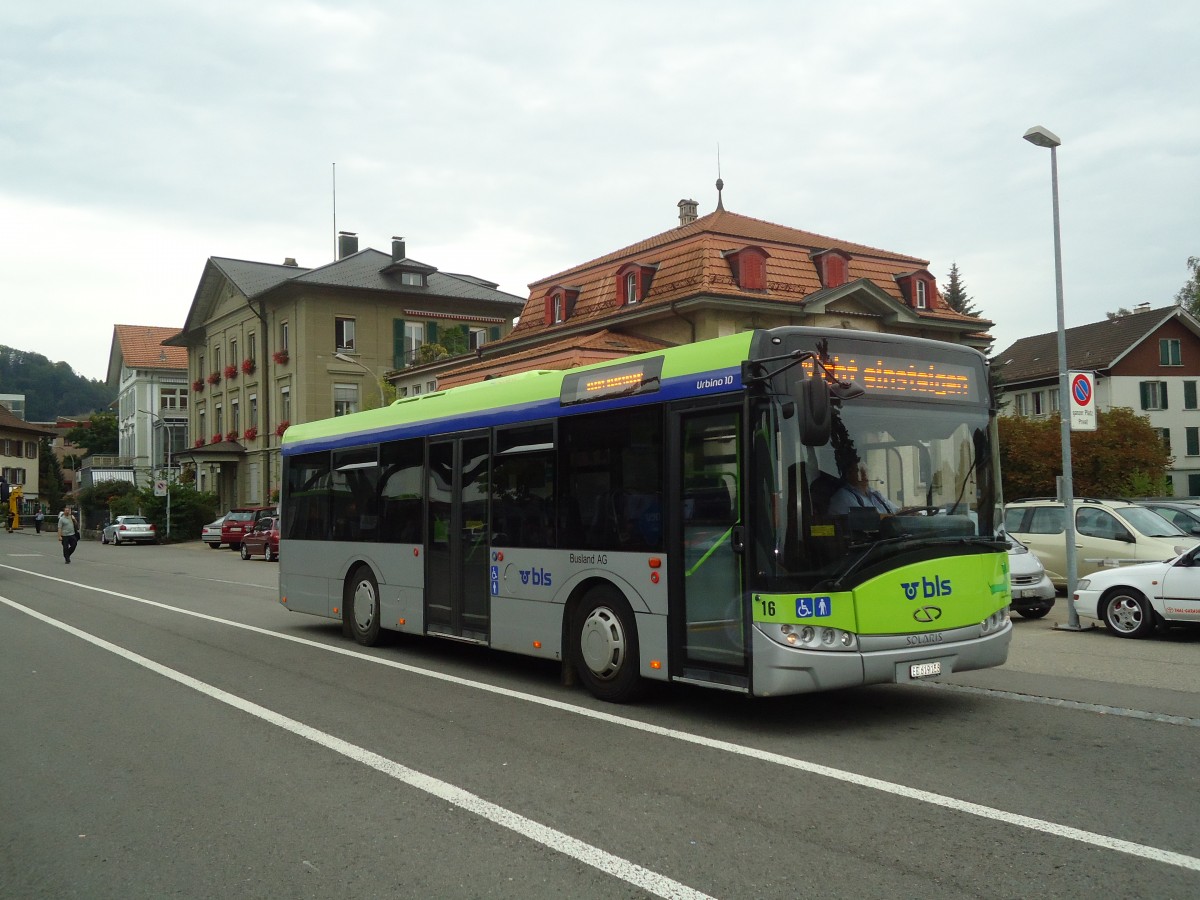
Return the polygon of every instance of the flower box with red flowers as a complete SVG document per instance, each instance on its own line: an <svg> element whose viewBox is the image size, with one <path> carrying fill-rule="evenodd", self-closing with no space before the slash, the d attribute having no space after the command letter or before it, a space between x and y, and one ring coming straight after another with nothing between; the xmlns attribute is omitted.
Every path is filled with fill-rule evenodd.
<svg viewBox="0 0 1200 900"><path fill-rule="evenodd" d="M229 442L236 442L238 438L238 433L234 431L229 431L225 436L225 440Z"/></svg>
<svg viewBox="0 0 1200 900"><path fill-rule="evenodd" d="M212 436L210 443L214 444L219 443L223 441L224 437L221 433L217 433Z"/></svg>
<svg viewBox="0 0 1200 900"><path fill-rule="evenodd" d="M224 369L224 375L226 379L231 380L236 378L238 374L238 368L232 364L226 366Z"/></svg>
<svg viewBox="0 0 1200 900"><path fill-rule="evenodd" d="M201 379L196 379L198 380L193 381L191 385L193 392L199 393L203 391L205 382Z"/></svg>
<svg viewBox="0 0 1200 900"><path fill-rule="evenodd" d="M288 363L289 359L289 354L287 350L280 350L273 353L272 356L273 360L278 364L283 365Z"/></svg>
<svg viewBox="0 0 1200 900"><path fill-rule="evenodd" d="M194 443L194 447L199 448L204 446L206 442L205 438L201 437L196 439Z"/></svg>
<svg viewBox="0 0 1200 900"><path fill-rule="evenodd" d="M207 376L207 380L208 384L212 385L216 385L220 383L221 379L221 374L218 372L213 372Z"/></svg>
<svg viewBox="0 0 1200 900"><path fill-rule="evenodd" d="M242 372L249 375L254 373L256 367L255 360L248 358L242 361L241 368Z"/></svg>
<svg viewBox="0 0 1200 900"><path fill-rule="evenodd" d="M287 428L290 426L290 421L286 420L282 420L277 426L275 432L277 436L282 437Z"/></svg>
<svg viewBox="0 0 1200 900"><path fill-rule="evenodd" d="M252 426L244 431L243 438L246 440L252 440L256 439L258 435L258 431L257 427Z"/></svg>

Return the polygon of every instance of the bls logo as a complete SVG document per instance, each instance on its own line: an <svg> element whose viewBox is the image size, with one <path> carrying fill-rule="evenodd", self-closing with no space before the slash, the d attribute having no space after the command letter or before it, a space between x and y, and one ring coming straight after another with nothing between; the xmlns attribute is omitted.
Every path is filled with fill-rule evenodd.
<svg viewBox="0 0 1200 900"><path fill-rule="evenodd" d="M543 586L547 587L551 586L551 580L552 576L550 572L542 569L534 569L532 570L519 570L522 584L526 585Z"/></svg>
<svg viewBox="0 0 1200 900"><path fill-rule="evenodd" d="M923 598L942 597L951 596L952 588L950 579L938 579L935 575L933 579L924 578L920 581L901 583L907 600L915 600L919 589L922 593Z"/></svg>

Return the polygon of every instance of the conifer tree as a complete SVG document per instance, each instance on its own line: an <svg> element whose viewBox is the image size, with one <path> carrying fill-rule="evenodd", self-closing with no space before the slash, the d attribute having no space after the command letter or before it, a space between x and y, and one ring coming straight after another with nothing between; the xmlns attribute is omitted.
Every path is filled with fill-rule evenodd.
<svg viewBox="0 0 1200 900"><path fill-rule="evenodd" d="M952 263L943 297L946 303L954 310L965 315L974 316L981 316L981 311L975 307L973 298L967 293L956 263Z"/></svg>

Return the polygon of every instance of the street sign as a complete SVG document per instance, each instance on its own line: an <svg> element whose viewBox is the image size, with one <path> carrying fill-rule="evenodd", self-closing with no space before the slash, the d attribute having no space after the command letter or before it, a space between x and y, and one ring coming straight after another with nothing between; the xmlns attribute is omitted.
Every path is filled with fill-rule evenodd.
<svg viewBox="0 0 1200 900"><path fill-rule="evenodd" d="M1089 372L1068 372L1070 429L1074 431L1096 431L1097 421L1093 374Z"/></svg>
<svg viewBox="0 0 1200 900"><path fill-rule="evenodd" d="M157 479L154 484L154 495L158 497L167 496L168 490L167 481L163 479Z"/></svg>

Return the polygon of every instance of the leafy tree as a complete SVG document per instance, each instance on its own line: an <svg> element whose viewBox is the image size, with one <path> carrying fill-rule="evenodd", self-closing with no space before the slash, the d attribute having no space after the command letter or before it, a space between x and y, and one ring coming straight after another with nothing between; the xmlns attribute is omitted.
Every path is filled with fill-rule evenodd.
<svg viewBox="0 0 1200 900"><path fill-rule="evenodd" d="M79 490L77 501L88 527L98 527L120 515L143 515L155 525L161 540L166 538L166 497L155 497L152 485L139 489L129 482L105 482ZM193 484L173 483L169 486L171 505L171 538L172 542L198 539L203 526L216 518L217 498L214 493L197 491Z"/></svg>
<svg viewBox="0 0 1200 900"><path fill-rule="evenodd" d="M437 342L427 343L418 348L414 355L414 361L417 365L467 353L469 349L468 333L466 327L448 327L441 330Z"/></svg>
<svg viewBox="0 0 1200 900"><path fill-rule="evenodd" d="M1190 313L1200 316L1200 257L1192 256L1187 260L1187 266L1191 274L1187 281L1175 296L1175 303L1182 306Z"/></svg>
<svg viewBox="0 0 1200 900"><path fill-rule="evenodd" d="M52 362L43 355L0 345L0 381L5 393L25 394L26 400L26 418L30 421L53 421L59 416L76 416L107 408L117 394L99 379L88 379L75 373L67 362Z"/></svg>
<svg viewBox="0 0 1200 900"><path fill-rule="evenodd" d="M65 491L65 487L61 465L51 449L51 441L47 438L39 441L39 491L40 499L48 504L48 508L53 514L61 510Z"/></svg>
<svg viewBox="0 0 1200 900"><path fill-rule="evenodd" d="M1130 309L1123 307L1119 307L1117 310L1105 313L1108 321L1112 321L1132 314Z"/></svg>
<svg viewBox="0 0 1200 900"><path fill-rule="evenodd" d="M980 316L982 312L975 307L973 298L968 294L956 263L952 263L943 297L946 303L954 310L965 315L974 316Z"/></svg>
<svg viewBox="0 0 1200 900"><path fill-rule="evenodd" d="M1173 461L1158 434L1150 425L1148 418L1124 406L1097 412L1098 428L1093 432L1073 432L1071 437L1073 490L1076 496L1108 497L1169 495L1171 491L1166 470ZM1044 419L1004 416L999 419L999 436L1003 492L1006 500L1038 496L1055 496L1057 476L1062 475L1061 420L1057 414Z"/></svg>
<svg viewBox="0 0 1200 900"><path fill-rule="evenodd" d="M65 436L65 441L87 448L89 454L100 455L117 455L119 451L119 441L117 419L115 413L95 413L89 419L87 425L79 425L69 430Z"/></svg>

